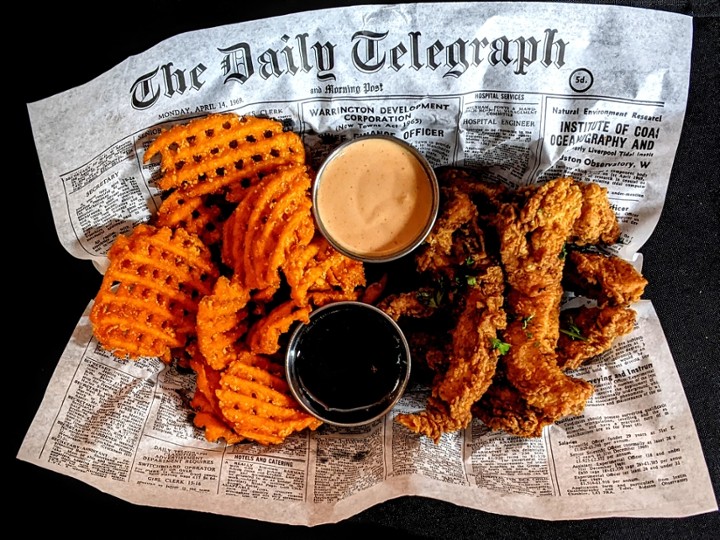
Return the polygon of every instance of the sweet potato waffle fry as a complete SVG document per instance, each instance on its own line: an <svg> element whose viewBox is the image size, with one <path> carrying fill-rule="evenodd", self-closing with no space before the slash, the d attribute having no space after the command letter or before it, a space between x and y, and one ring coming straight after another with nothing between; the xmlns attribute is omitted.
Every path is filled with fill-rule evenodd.
<svg viewBox="0 0 720 540"><path fill-rule="evenodd" d="M222 223L226 218L223 212L223 205L213 202L212 195L194 195L191 190L175 190L164 199L155 217L154 225L173 228L182 228L199 236L204 243L209 246L220 243L222 232Z"/></svg>
<svg viewBox="0 0 720 540"><path fill-rule="evenodd" d="M223 416L237 434L264 444L276 444L292 433L307 428L316 429L322 422L300 409L292 396L285 378L283 366L267 357L247 352L241 355L222 373L216 393Z"/></svg>
<svg viewBox="0 0 720 540"><path fill-rule="evenodd" d="M294 432L317 428L321 422L304 412L289 393L280 359L284 336L295 322L307 320L312 309L333 298L359 298L365 285L364 267L328 247L310 253L304 249L319 239L312 216L310 191L313 173L305 162L305 150L301 138L273 119L227 114L213 114L164 131L147 147L145 162L160 154L160 176L156 184L162 190L160 207L149 223L137 226L132 235L119 237L108 254L111 264L95 302L91 317L98 342L122 357L154 356L190 367L196 375L196 385L190 404L194 411L194 425L204 430L207 441L234 444L247 440L276 445ZM311 270L312 280L299 289L299 276L287 272ZM302 269L289 265L302 254Z"/></svg>
<svg viewBox="0 0 720 540"><path fill-rule="evenodd" d="M161 189L166 190L205 184L207 192L218 192L232 183L246 179L257 179L258 175L269 172L282 165L304 163L305 159L304 145L296 133L284 131L283 123L270 119L230 114L213 114L182 125L178 125L160 134L149 146L143 159L147 162L159 153L161 157L161 177L158 184Z"/></svg>
<svg viewBox="0 0 720 540"><path fill-rule="evenodd" d="M233 269L235 278L248 288L260 291L266 296L271 296L280 285L279 269L295 247L309 243L315 233L308 191L311 185L311 179L305 166L283 167L263 178L262 182L248 189L225 225L223 232L222 259L224 264Z"/></svg>
<svg viewBox="0 0 720 540"><path fill-rule="evenodd" d="M253 353L270 355L279 351L281 347L280 339L282 335L289 331L290 327L296 322L308 323L311 310L309 305L299 307L293 301L289 300L272 309L268 314L253 325L248 332L247 343Z"/></svg>
<svg viewBox="0 0 720 540"><path fill-rule="evenodd" d="M217 281L211 294L205 296L200 300L197 316L197 328L198 346L209 367L216 370L222 370L237 358L239 346L247 330L248 326L250 291L234 280L221 276Z"/></svg>
<svg viewBox="0 0 720 540"><path fill-rule="evenodd" d="M200 298L209 293L219 274L208 249L198 237L180 229L158 228L148 225L138 225L129 237L119 237L107 254L111 263L104 276L90 315L95 335L102 346L120 357L156 356L169 363L174 350L182 348L195 333L195 316Z"/></svg>
<svg viewBox="0 0 720 540"><path fill-rule="evenodd" d="M279 444L290 434L307 429L315 429L320 426L321 422L298 407L287 386L282 365L265 356L243 351L222 371L211 369L201 358L194 358L190 365L197 375L197 389L191 403L196 412L193 422L196 426L204 429L207 440L215 442L223 438L229 445L249 439L263 444Z"/></svg>
<svg viewBox="0 0 720 540"><path fill-rule="evenodd" d="M366 284L363 264L357 260L348 258L338 252L321 236L317 236L309 244L298 249L292 258L288 258L283 270L291 289L291 296L295 303L300 306L308 305L321 306L333 301L354 300L359 299L359 293Z"/></svg>

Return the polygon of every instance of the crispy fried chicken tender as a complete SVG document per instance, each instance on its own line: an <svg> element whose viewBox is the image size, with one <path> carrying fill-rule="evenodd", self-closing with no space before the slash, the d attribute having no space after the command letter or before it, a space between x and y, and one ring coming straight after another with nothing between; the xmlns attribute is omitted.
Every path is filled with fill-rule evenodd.
<svg viewBox="0 0 720 540"><path fill-rule="evenodd" d="M543 428L553 423L554 419L535 407L530 406L515 387L509 383L506 376L502 371L498 370L492 384L478 402L473 405L472 413L491 429L495 431L503 431L516 436L532 438L541 436Z"/></svg>
<svg viewBox="0 0 720 540"><path fill-rule="evenodd" d="M580 214L573 224L570 236L568 241L579 246L605 244L609 245L618 242L620 235L620 225L607 197L607 189L594 183L576 182L582 193L582 206Z"/></svg>
<svg viewBox="0 0 720 540"><path fill-rule="evenodd" d="M437 275L444 275L450 280L454 279L457 267L462 266L469 257L475 262L479 262L486 257L483 234L478 223L478 211L469 194L454 186L445 186L441 188L442 201L442 210L434 227L421 248L416 258L416 265L419 272L431 272Z"/></svg>
<svg viewBox="0 0 720 540"><path fill-rule="evenodd" d="M562 324L577 328L580 338L564 333L560 335L557 348L558 362L559 367L564 370L572 370L577 368L587 360L609 350L615 339L632 331L636 320L636 312L631 308L616 306L608 307L586 307L564 310L561 315Z"/></svg>
<svg viewBox="0 0 720 540"><path fill-rule="evenodd" d="M583 201L581 190L571 178L559 178L543 185L532 192L522 206L504 204L497 220L501 243L501 257L511 291L508 300L508 314L512 319L503 335L510 347L503 359L508 379L526 402L554 420L581 413L593 390L592 384L569 376L558 367L555 351L559 330L559 314L563 291L561 283L564 263L562 252L573 225L580 215Z"/></svg>
<svg viewBox="0 0 720 540"><path fill-rule="evenodd" d="M421 355L426 367L434 372L432 391L425 410L415 414L400 414L396 420L416 433L423 434L438 442L443 433L456 431L467 426L472 419L471 406L486 390L492 380L499 353L492 347L499 328L505 328L504 295L504 276L501 268L487 253L479 212L472 195L478 192L486 198L495 191L484 192L473 183L471 176L447 170L441 177L441 208L436 224L415 258L416 269L426 280L426 285L415 290L392 294L377 305L397 321L406 318L419 319L444 318L453 320L448 340L434 339L432 349Z"/></svg>
<svg viewBox="0 0 720 540"><path fill-rule="evenodd" d="M497 330L505 326L506 320L503 305L504 278L500 266L491 266L484 275L479 277L476 284L465 291L464 307L452 332L451 346L448 355L448 369L437 375L425 410L415 414L399 414L395 420L417 433L421 433L438 442L443 433L456 431L467 426L472 419L471 407L485 392L490 385L497 365L498 351L493 348L493 341L497 336Z"/></svg>
<svg viewBox="0 0 720 540"><path fill-rule="evenodd" d="M531 190L523 190L529 195L522 205L506 204L502 206L495 223L500 235L500 253L510 287L528 296L534 296L550 287L558 287L562 278L563 262L561 254L573 225L581 213L582 197L580 188L570 178L559 178Z"/></svg>
<svg viewBox="0 0 720 540"><path fill-rule="evenodd" d="M405 316L416 318L422 318L431 317L434 312L434 308L426 302L420 301L423 291L412 291L399 293L386 298L379 303L378 307L396 321Z"/></svg>
<svg viewBox="0 0 720 540"><path fill-rule="evenodd" d="M565 275L564 283L567 288L597 301L600 306L620 306L632 304L640 299L647 284L647 280L636 270L632 264L616 256L610 256L599 253L576 251L571 251L568 257L568 270Z"/></svg>

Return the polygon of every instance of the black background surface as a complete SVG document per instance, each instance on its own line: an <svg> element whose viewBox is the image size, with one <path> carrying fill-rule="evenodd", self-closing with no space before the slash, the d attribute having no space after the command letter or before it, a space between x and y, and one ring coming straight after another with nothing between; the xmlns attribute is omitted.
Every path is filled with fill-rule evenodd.
<svg viewBox="0 0 720 540"><path fill-rule="evenodd" d="M18 460L16 455L43 396L59 358L87 302L96 295L101 278L90 262L75 260L58 242L25 105L85 83L125 60L178 33L307 10L382 2L299 1L273 2L150 0L144 3L98 3L82 6L56 2L47 7L20 1L15 11L5 12L3 91L12 122L3 126L3 197L5 236L2 253L7 320L11 320L4 365L5 388L11 390L5 400L5 425L10 424L11 436L3 466L6 521L39 535L65 532L80 537L133 535L140 538L158 534L175 537L305 538L336 538L345 533L369 534L388 533L394 538L511 538L530 537L645 538L719 538L720 524L717 512L678 519L638 519L618 518L557 522L508 517L473 510L423 497L401 497L378 505L340 523L313 527L288 526L211 514L138 506L105 494L81 482ZM694 32L690 90L685 122L659 226L641 251L645 258L643 272L650 282L644 295L657 309L693 414L716 494L720 493L719 381L719 261L720 105L720 2L716 0L592 2L667 10L693 16Z"/></svg>

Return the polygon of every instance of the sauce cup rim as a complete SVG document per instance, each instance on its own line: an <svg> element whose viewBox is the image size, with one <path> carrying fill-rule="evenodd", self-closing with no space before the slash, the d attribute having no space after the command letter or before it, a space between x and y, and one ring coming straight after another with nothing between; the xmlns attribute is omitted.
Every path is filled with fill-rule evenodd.
<svg viewBox="0 0 720 540"><path fill-rule="evenodd" d="M350 258L368 263L384 263L398 259L412 252L423 243L432 230L439 214L440 198L440 191L437 175L425 156L413 145L393 135L372 134L361 136L345 141L331 151L325 158L318 169L312 187L312 211L316 225L327 241L338 251ZM426 224L414 241L398 251L380 255L359 253L348 249L334 239L325 226L321 218L317 203L318 191L323 173L328 163L337 156L350 145L369 139L381 139L390 141L409 151L419 162L430 184L432 197L430 215Z"/></svg>
<svg viewBox="0 0 720 540"><path fill-rule="evenodd" d="M397 386L392 394L392 398L383 410L370 417L357 421L344 422L325 418L322 413L308 404L306 398L300 390L302 386L295 373L294 364L296 357L297 343L302 333L310 327L308 323L298 323L290 335L285 355L285 369L287 382L293 396L300 406L309 414L327 424L339 427L352 427L365 425L375 422L389 413L395 406L404 394L409 382L411 373L411 352L406 336L396 321L386 313L374 305L362 301L344 300L329 303L314 310L310 313L310 322L319 315L327 311L350 307L352 309L366 309L383 317L401 340L404 360L404 367Z"/></svg>

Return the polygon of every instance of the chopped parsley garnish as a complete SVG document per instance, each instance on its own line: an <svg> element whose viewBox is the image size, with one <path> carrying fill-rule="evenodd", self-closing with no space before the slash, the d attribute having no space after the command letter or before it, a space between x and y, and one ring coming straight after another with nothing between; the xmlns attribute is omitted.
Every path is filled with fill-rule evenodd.
<svg viewBox="0 0 720 540"><path fill-rule="evenodd" d="M559 331L569 336L573 340L580 340L585 341L588 339L582 335L581 329L571 322L570 322L567 329L561 327Z"/></svg>
<svg viewBox="0 0 720 540"><path fill-rule="evenodd" d="M504 342L498 338L492 338L492 350L498 350L499 354L502 355L506 354L510 349L510 344Z"/></svg>
<svg viewBox="0 0 720 540"><path fill-rule="evenodd" d="M522 318L522 329L527 329L528 324L531 322L534 317L534 313L530 315Z"/></svg>
<svg viewBox="0 0 720 540"><path fill-rule="evenodd" d="M444 292L441 290L436 290L434 291L419 291L417 294L418 301L424 305L432 308L436 308L440 307L444 297Z"/></svg>
<svg viewBox="0 0 720 540"><path fill-rule="evenodd" d="M565 260L567 256L567 244L564 244L558 256L561 260Z"/></svg>

